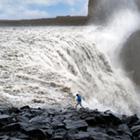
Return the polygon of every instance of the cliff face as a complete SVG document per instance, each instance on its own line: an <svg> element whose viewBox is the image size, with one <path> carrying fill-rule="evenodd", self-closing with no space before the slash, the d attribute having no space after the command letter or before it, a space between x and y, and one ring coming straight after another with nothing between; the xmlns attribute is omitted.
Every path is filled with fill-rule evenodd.
<svg viewBox="0 0 140 140"><path fill-rule="evenodd" d="M124 46L121 51L120 55L121 57L121 61L123 61L123 64L126 70L134 82L139 86L140 86L140 61L139 63L140 59L140 54L139 56L140 52L140 30L132 34L124 45Z"/></svg>
<svg viewBox="0 0 140 140"><path fill-rule="evenodd" d="M132 3L128 0L89 0L88 11L89 23L93 23L94 21L94 24L103 24L107 22L108 20L113 14L118 12L118 9L122 9L122 10L129 8L131 9L133 5L133 1ZM136 4L136 5L140 11L140 0L133 0Z"/></svg>
<svg viewBox="0 0 140 140"><path fill-rule="evenodd" d="M94 22L94 23L98 24L102 24L106 22L110 16L118 7L122 0L116 0L118 1L114 0L89 0L88 10L89 22L90 23ZM115 4L115 8L114 6Z"/></svg>
<svg viewBox="0 0 140 140"><path fill-rule="evenodd" d="M139 10L140 10L140 0L136 0L136 3Z"/></svg>
<svg viewBox="0 0 140 140"><path fill-rule="evenodd" d="M96 5L97 1L98 0L89 0L88 7L88 17L91 18L93 17L94 13L94 6Z"/></svg>

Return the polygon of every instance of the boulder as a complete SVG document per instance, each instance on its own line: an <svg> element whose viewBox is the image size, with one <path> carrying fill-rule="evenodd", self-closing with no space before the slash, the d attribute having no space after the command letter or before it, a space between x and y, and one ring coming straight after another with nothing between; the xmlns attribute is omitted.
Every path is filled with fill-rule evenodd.
<svg viewBox="0 0 140 140"><path fill-rule="evenodd" d="M76 134L68 138L70 138L76 140L91 140L90 136L88 132L83 132L81 131Z"/></svg>
<svg viewBox="0 0 140 140"><path fill-rule="evenodd" d="M12 107L8 109L8 111L10 114L13 113L20 113L20 110L18 108Z"/></svg>
<svg viewBox="0 0 140 140"><path fill-rule="evenodd" d="M50 127L50 128L45 129L47 128L43 129L48 139L52 137L54 134L55 129L54 131L54 129Z"/></svg>
<svg viewBox="0 0 140 140"><path fill-rule="evenodd" d="M1 136L0 135L0 139L3 140L9 140L9 136L5 135Z"/></svg>
<svg viewBox="0 0 140 140"><path fill-rule="evenodd" d="M55 130L56 129L65 128L65 127L64 123L59 120L55 118L54 118L51 124Z"/></svg>
<svg viewBox="0 0 140 140"><path fill-rule="evenodd" d="M133 126L131 129L132 132L134 136L139 136L140 134L140 125L135 125L137 126Z"/></svg>
<svg viewBox="0 0 140 140"><path fill-rule="evenodd" d="M8 124L2 127L1 130L2 131L10 132L11 131L16 131L20 130L20 124L18 123L10 123L12 124Z"/></svg>
<svg viewBox="0 0 140 140"><path fill-rule="evenodd" d="M45 134L44 130L41 129L29 128L27 129L26 130L26 134L32 138L34 138L35 140L35 138L39 140L45 140L46 138L46 132Z"/></svg>
<svg viewBox="0 0 140 140"><path fill-rule="evenodd" d="M104 113L102 116L105 121L106 124L118 125L122 123L121 119L114 114L110 113Z"/></svg>
<svg viewBox="0 0 140 140"><path fill-rule="evenodd" d="M30 110L30 107L27 105L28 106L24 106L19 109L21 110Z"/></svg>
<svg viewBox="0 0 140 140"><path fill-rule="evenodd" d="M97 122L95 117L88 117L86 118L85 119L85 120L89 126L94 126L98 124L98 122Z"/></svg>
<svg viewBox="0 0 140 140"><path fill-rule="evenodd" d="M112 137L111 137L108 135L102 132L96 132L92 131L94 132L90 133L90 136L92 140L112 140ZM114 138L113 140L116 140Z"/></svg>
<svg viewBox="0 0 140 140"><path fill-rule="evenodd" d="M133 115L128 117L127 117L124 119L123 119L126 124L128 124L129 127L131 127L140 120L139 119L137 116L138 115Z"/></svg>
<svg viewBox="0 0 140 140"><path fill-rule="evenodd" d="M123 134L128 135L131 137L132 137L132 133L131 133L130 129L127 124L122 124L118 126L117 131L119 135L125 135Z"/></svg>
<svg viewBox="0 0 140 140"><path fill-rule="evenodd" d="M108 134L110 136L115 136L119 134L116 132L117 131L111 128L109 128L106 130L106 134Z"/></svg>
<svg viewBox="0 0 140 140"><path fill-rule="evenodd" d="M64 121L66 129L70 130L68 129L74 129L86 131L88 126L88 125L84 120L80 120L74 121L76 120L72 121L74 120L66 120Z"/></svg>
<svg viewBox="0 0 140 140"><path fill-rule="evenodd" d="M59 129L55 130L55 132L52 138L50 139L53 140L64 140L66 137L67 131L64 129Z"/></svg>
<svg viewBox="0 0 140 140"><path fill-rule="evenodd" d="M5 125L3 124L7 124L13 121L13 118L11 116L3 114L4 115L0 115L0 127L3 126Z"/></svg>

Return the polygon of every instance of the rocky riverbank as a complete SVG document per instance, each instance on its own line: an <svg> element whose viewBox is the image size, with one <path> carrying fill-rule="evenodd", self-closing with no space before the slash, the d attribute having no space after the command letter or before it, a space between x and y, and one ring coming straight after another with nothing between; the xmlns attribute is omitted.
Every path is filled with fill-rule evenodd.
<svg viewBox="0 0 140 140"><path fill-rule="evenodd" d="M130 116L119 116L119 117L115 115L109 111L103 112L99 112L98 110L94 110L84 109L76 110L73 108L62 109L58 110L52 109L30 108L29 106L25 106L19 109L17 108L11 108L7 109L1 108L0 111L0 139L5 140L140 140L140 119L136 115Z"/></svg>

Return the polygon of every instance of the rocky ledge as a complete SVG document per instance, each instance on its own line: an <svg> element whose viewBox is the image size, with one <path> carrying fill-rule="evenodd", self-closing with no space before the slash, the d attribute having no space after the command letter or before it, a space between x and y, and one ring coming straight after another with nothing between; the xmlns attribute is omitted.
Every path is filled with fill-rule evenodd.
<svg viewBox="0 0 140 140"><path fill-rule="evenodd" d="M123 116L117 116L109 111L104 112L100 112L97 110L81 109L77 111L73 108L61 109L52 109L30 108L29 106L25 106L19 109L17 108L7 108L9 109L0 108L0 139L3 140L140 140L140 120L136 115L130 116L121 115Z"/></svg>

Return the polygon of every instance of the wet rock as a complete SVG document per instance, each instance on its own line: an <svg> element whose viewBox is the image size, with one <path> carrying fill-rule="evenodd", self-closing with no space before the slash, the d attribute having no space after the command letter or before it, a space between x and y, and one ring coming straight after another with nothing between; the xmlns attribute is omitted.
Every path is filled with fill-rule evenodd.
<svg viewBox="0 0 140 140"><path fill-rule="evenodd" d="M112 129L113 128L109 128L108 130L107 128L106 134L108 134L110 136L116 136L117 134L116 130Z"/></svg>
<svg viewBox="0 0 140 140"><path fill-rule="evenodd" d="M88 132L83 132L81 131L73 135L69 136L69 140L91 140L90 136Z"/></svg>
<svg viewBox="0 0 140 140"><path fill-rule="evenodd" d="M132 137L132 133L131 133L130 129L127 124L121 124L120 126L119 124L117 131L119 135L125 135L123 134L128 135L131 137Z"/></svg>
<svg viewBox="0 0 140 140"><path fill-rule="evenodd" d="M15 109L17 108L9 109L0 109L1 114L0 115L0 139L27 140L133 140L139 140L140 136L140 119L135 115L129 117L125 116L119 117L109 111L104 112L100 112L96 110L83 109L77 110L73 108L69 108L61 110L50 109L32 108L26 106L21 109Z"/></svg>
<svg viewBox="0 0 140 140"><path fill-rule="evenodd" d="M11 116L7 115L0 115L0 126L4 126L2 125L7 124L10 122L12 122L13 118Z"/></svg>
<svg viewBox="0 0 140 140"><path fill-rule="evenodd" d="M47 128L43 129L48 139L52 137L54 133L55 129L54 131L53 128L48 128L46 129Z"/></svg>
<svg viewBox="0 0 140 140"><path fill-rule="evenodd" d="M85 119L85 120L89 126L94 126L98 124L98 122L97 122L95 117L88 117L86 118Z"/></svg>
<svg viewBox="0 0 140 140"><path fill-rule="evenodd" d="M18 132L15 131L15 134L13 131L10 135L9 133L10 140L12 139L15 140L30 140L29 136L20 132L16 131Z"/></svg>
<svg viewBox="0 0 140 140"><path fill-rule="evenodd" d="M133 135L138 136L140 135L140 125L135 125L137 126L133 126L131 129L131 130L133 134Z"/></svg>
<svg viewBox="0 0 140 140"><path fill-rule="evenodd" d="M47 110L48 116L53 117L58 113L53 109L49 109Z"/></svg>
<svg viewBox="0 0 140 140"><path fill-rule="evenodd" d="M41 115L49 116L48 115L48 114L45 109L35 108L34 108L30 110L30 113L35 117Z"/></svg>
<svg viewBox="0 0 140 140"><path fill-rule="evenodd" d="M91 137L92 140L113 140L112 137L111 137L108 135L104 133L100 132L96 132L92 131L94 132L90 133ZM114 140L115 140L115 139L114 138Z"/></svg>
<svg viewBox="0 0 140 140"><path fill-rule="evenodd" d="M26 128L26 134L30 136L31 138L35 138L39 140L45 140L46 136L46 133L41 129L28 128L27 130Z"/></svg>
<svg viewBox="0 0 140 140"><path fill-rule="evenodd" d="M26 112L23 111L20 115L21 120L23 118L28 120L34 117L35 116L31 113L27 111L28 112L24 111Z"/></svg>
<svg viewBox="0 0 140 140"><path fill-rule="evenodd" d="M12 116L7 115L0 115L0 121L7 121L12 118L10 117Z"/></svg>
<svg viewBox="0 0 140 140"><path fill-rule="evenodd" d="M42 115L44 116L38 116L34 117L29 120L29 123L36 124L41 124L41 125L50 123L50 121L51 121L49 117Z"/></svg>
<svg viewBox="0 0 140 140"><path fill-rule="evenodd" d="M64 140L66 137L67 131L64 129L59 129L57 130L56 130L53 137L52 136L52 140Z"/></svg>
<svg viewBox="0 0 140 140"><path fill-rule="evenodd" d="M1 136L0 135L0 139L3 140L9 140L9 136L5 135Z"/></svg>
<svg viewBox="0 0 140 140"><path fill-rule="evenodd" d="M109 140L133 140L127 135L124 135L120 136L113 137Z"/></svg>
<svg viewBox="0 0 140 140"><path fill-rule="evenodd" d="M28 126L28 127L37 128L46 130L47 129L52 128L51 124L52 126L50 118L47 117L47 118L44 116L38 116L33 118L29 121ZM27 128L26 126L25 130Z"/></svg>
<svg viewBox="0 0 140 140"><path fill-rule="evenodd" d="M115 114L109 113L104 113L102 116L105 121L105 123L114 125L118 125L122 123L121 119L114 115Z"/></svg>
<svg viewBox="0 0 140 140"><path fill-rule="evenodd" d="M123 118L124 122L128 124L129 127L130 125L130 127L134 125L136 123L138 123L136 122L140 120L139 119L136 114L135 115L128 117Z"/></svg>
<svg viewBox="0 0 140 140"><path fill-rule="evenodd" d="M29 121L29 119L26 115L25 117L22 113L22 115L18 116L20 115L16 116L16 120L19 122L28 123Z"/></svg>
<svg viewBox="0 0 140 140"><path fill-rule="evenodd" d="M89 126L104 125L118 125L122 123L120 119L114 115L112 114L99 114L97 115L93 115L95 116L85 118L85 120L88 124Z"/></svg>
<svg viewBox="0 0 140 140"><path fill-rule="evenodd" d="M15 131L20 130L20 124L18 123L12 123L7 125L6 125L1 128L1 131L7 131L7 132L11 131Z"/></svg>
<svg viewBox="0 0 140 140"><path fill-rule="evenodd" d="M65 120L64 122L66 126L66 129L69 129L67 130L72 129L76 129L86 131L88 126L88 124L83 120L79 120L75 121L71 120Z"/></svg>
<svg viewBox="0 0 140 140"><path fill-rule="evenodd" d="M54 118L51 124L55 129L65 128L64 122L63 124L60 120L59 120L55 118Z"/></svg>
<svg viewBox="0 0 140 140"><path fill-rule="evenodd" d="M13 108L9 108L8 112L11 114L12 113L20 113L20 110L18 108L12 107Z"/></svg>
<svg viewBox="0 0 140 140"><path fill-rule="evenodd" d="M21 110L30 110L30 107L28 106L24 106L19 109Z"/></svg>
<svg viewBox="0 0 140 140"><path fill-rule="evenodd" d="M140 125L140 119L138 120L133 124L136 125Z"/></svg>

